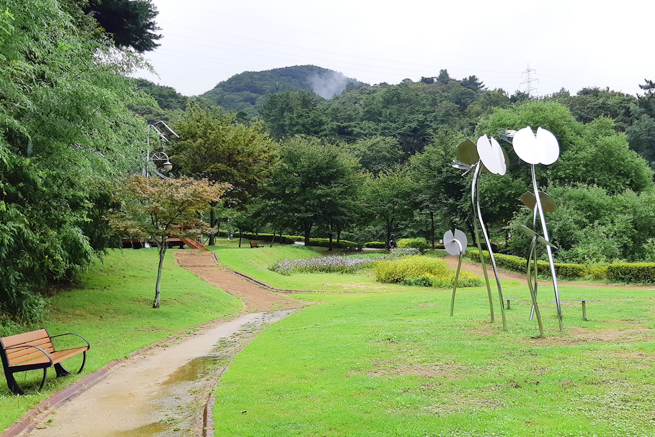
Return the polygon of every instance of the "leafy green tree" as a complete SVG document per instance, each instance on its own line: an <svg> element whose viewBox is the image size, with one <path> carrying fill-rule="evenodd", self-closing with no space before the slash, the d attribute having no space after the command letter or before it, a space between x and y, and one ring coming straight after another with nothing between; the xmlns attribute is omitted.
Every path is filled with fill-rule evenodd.
<svg viewBox="0 0 655 437"><path fill-rule="evenodd" d="M650 163L651 168L655 168L655 119L644 113L637 118L632 125L626 129L627 138L631 149L635 151Z"/></svg>
<svg viewBox="0 0 655 437"><path fill-rule="evenodd" d="M6 19L0 39L0 265L4 280L0 284L0 311L21 319L37 318L42 301L37 293L50 282L69 280L110 243L109 229L101 214L108 206L106 188L95 180L102 178L113 178L136 168L142 159L137 144L145 143L146 125L130 112L126 105L143 101L126 76L142 63L133 53L117 51L96 36L94 29L70 16L75 7L52 0L6 0L3 6L13 19Z"/></svg>
<svg viewBox="0 0 655 437"><path fill-rule="evenodd" d="M630 150L625 134L615 132L613 119L607 118L600 118L584 126L580 137L560 158L559 162L553 164L550 174L551 179L561 184L583 183L587 185L593 185L603 188L611 195L621 193L628 189L637 193L653 187L653 172L646 161L634 151Z"/></svg>
<svg viewBox="0 0 655 437"><path fill-rule="evenodd" d="M144 52L153 50L159 46L157 40L161 39L163 35L154 33L161 29L154 22L158 12L152 0L90 0L83 10L97 20L106 33L110 35L117 47L124 48L131 48L138 52Z"/></svg>
<svg viewBox="0 0 655 437"><path fill-rule="evenodd" d="M392 137L376 136L362 139L351 145L346 146L347 150L359 159L360 165L366 170L376 175L383 171L388 170L398 165L404 159L405 155L397 140Z"/></svg>
<svg viewBox="0 0 655 437"><path fill-rule="evenodd" d="M584 88L578 92L576 96L572 96L567 92L559 92L548 98L548 100L552 100L562 104L568 107L575 118L580 122L586 124L600 117L608 117L614 120L614 127L617 132L624 132L633 123L634 117L631 109L637 104L637 98L633 96L605 88L594 87L592 88Z"/></svg>
<svg viewBox="0 0 655 437"><path fill-rule="evenodd" d="M325 122L323 114L319 106L319 97L307 91L300 91L296 92L286 92L270 95L265 102L259 111L259 115L266 124L272 136L279 139L296 135L311 135L316 136L321 134Z"/></svg>
<svg viewBox="0 0 655 437"><path fill-rule="evenodd" d="M168 245L167 240L172 237L181 237L196 236L206 227L199 217L199 213L205 210L209 202L217 202L229 185L225 184L213 184L205 180L196 180L188 178L172 179L164 179L134 175L116 186L114 194L115 201L121 205L108 214L112 228L120 234L137 236L155 241L159 249L159 262L153 308L160 308L160 287L163 263Z"/></svg>
<svg viewBox="0 0 655 437"><path fill-rule="evenodd" d="M612 195L602 188L594 186L575 185L552 188L549 194L556 200L558 207L556 211L546 215L551 240L558 248L554 253L558 261L565 262L592 264L625 260L630 261L642 261L648 254L648 241L655 238L655 194L651 191L636 193L629 190L619 194ZM532 211L525 207L520 209L511 225L512 235L509 244L514 253L526 256L529 245L529 237L520 230L520 224L532 226ZM545 258L545 250L540 254Z"/></svg>
<svg viewBox="0 0 655 437"><path fill-rule="evenodd" d="M385 246L388 248L394 232L398 230L400 224L411 219L415 208L414 198L416 191L416 185L405 171L399 168L381 174L377 177L372 177L367 180L364 186L362 199L363 207L368 213L372 222L382 229L385 240Z"/></svg>
<svg viewBox="0 0 655 437"><path fill-rule="evenodd" d="M293 229L301 229L305 238L305 245L309 246L310 233L313 227L322 223L328 223L338 216L346 213L348 203L352 202L353 188L356 184L358 164L355 159L335 146L327 145L316 139L299 137L294 137L282 144L280 165L276 169L267 188L262 197L264 203L276 211L272 218L276 220L278 226ZM327 216L331 214L336 216L331 219Z"/></svg>
<svg viewBox="0 0 655 437"><path fill-rule="evenodd" d="M174 159L181 173L207 179L213 182L228 182L232 187L222 198L227 208L243 209L258 193L261 186L271 175L279 160L278 147L263 130L263 125L259 123L247 125L238 122L236 114L227 113L218 108L204 108L197 104L192 104L178 121L173 124L173 128L180 137L173 146ZM214 210L215 205L212 206L211 228L216 226ZM210 243L214 244L212 235Z"/></svg>

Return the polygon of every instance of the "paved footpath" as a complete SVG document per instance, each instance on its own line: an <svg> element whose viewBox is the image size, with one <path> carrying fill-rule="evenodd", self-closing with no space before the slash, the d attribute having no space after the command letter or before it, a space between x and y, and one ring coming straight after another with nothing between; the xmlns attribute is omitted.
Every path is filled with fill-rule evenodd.
<svg viewBox="0 0 655 437"><path fill-rule="evenodd" d="M42 418L39 427L24 435L35 436L60 437L82 436L89 437L98 436L193 435L198 434L188 427L175 429L178 422L171 413L184 401L179 394L171 393L168 382L177 370L194 359L210 354L221 339L227 339L252 326L272 323L284 317L288 312L272 313L249 313L227 322L219 324L170 347L158 347L146 354L132 358L115 367L104 380Z"/></svg>

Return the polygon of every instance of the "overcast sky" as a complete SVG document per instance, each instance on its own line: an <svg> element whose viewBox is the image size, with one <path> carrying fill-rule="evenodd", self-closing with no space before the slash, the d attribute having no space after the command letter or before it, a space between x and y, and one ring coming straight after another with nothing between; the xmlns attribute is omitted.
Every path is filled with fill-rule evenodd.
<svg viewBox="0 0 655 437"><path fill-rule="evenodd" d="M153 0L159 12L156 20L162 31L161 48L146 54L159 76L139 74L159 84L173 87L184 95L202 94L233 75L246 71L259 71L288 66L310 64L334 70L369 84L384 82L395 84L407 78L417 81L423 76L438 76L440 69L447 69L451 77L459 79L475 74L489 89L502 88L512 95L517 90L526 91L527 66L534 70L530 74L537 95L549 94L564 88L573 93L584 87L597 86L636 94L646 78L655 80L655 57L653 53L653 15L655 4L648 1L595 2L574 0L528 1L427 1L409 0L390 2L363 0L247 0L225 1L199 0Z"/></svg>

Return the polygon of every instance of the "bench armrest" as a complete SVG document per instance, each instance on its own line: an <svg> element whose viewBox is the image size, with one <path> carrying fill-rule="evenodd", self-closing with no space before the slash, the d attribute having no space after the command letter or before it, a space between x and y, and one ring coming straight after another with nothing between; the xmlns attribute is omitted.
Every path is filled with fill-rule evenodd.
<svg viewBox="0 0 655 437"><path fill-rule="evenodd" d="M66 334L61 334L53 336L50 336L51 339L64 336L67 335L71 335L76 336L80 338L86 342L88 348L90 349L90 345L88 341L82 336L78 334L72 333L64 333Z"/></svg>
<svg viewBox="0 0 655 437"><path fill-rule="evenodd" d="M33 348L37 349L43 353L48 359L50 362L50 366L54 365L53 364L53 361L50 355L43 349L37 346L31 345L15 345L17 346L13 346L5 348L5 350L16 349L20 349Z"/></svg>

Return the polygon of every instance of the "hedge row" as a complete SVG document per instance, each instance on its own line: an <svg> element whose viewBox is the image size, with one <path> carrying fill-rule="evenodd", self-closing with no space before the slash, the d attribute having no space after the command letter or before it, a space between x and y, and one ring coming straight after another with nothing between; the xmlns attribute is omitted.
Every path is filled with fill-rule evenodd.
<svg viewBox="0 0 655 437"><path fill-rule="evenodd" d="M526 273L527 269L527 260L517 256L498 254L494 254L497 266L522 273ZM570 278L576 278L588 276L590 273L585 265L577 264L559 263L555 263L555 271L558 276ZM538 273L547 276L551 276L549 263L544 261L538 261ZM475 249L469 249L466 253L469 258L475 261L480 262L479 250ZM483 251L485 263L490 264L491 262L488 251Z"/></svg>
<svg viewBox="0 0 655 437"><path fill-rule="evenodd" d="M296 242L300 242L304 241L304 236L275 235L275 242L278 242L282 244L293 244ZM273 238L273 234L267 233L260 233L256 234L252 233L244 233L240 236L247 240L258 240L271 241ZM359 247L358 243L352 242L353 241L341 240L338 245L336 240L333 240L333 247L338 248L355 248ZM321 238L310 238L310 246L329 247L329 239ZM218 234L223 237L227 237L227 231L221 230ZM233 238L239 238L239 233L233 234Z"/></svg>
<svg viewBox="0 0 655 437"><path fill-rule="evenodd" d="M651 283L655 282L655 263L615 263L607 266L606 275L609 280L624 282Z"/></svg>
<svg viewBox="0 0 655 437"><path fill-rule="evenodd" d="M251 233L241 233L242 238L249 240L260 240L269 241L273 239L273 234L269 233L261 233L257 234ZM280 236L276 234L275 237L275 241L284 244L293 244L297 241L304 241L304 237L298 236L294 236L284 235ZM228 233L224 230L219 230L219 236L223 237L227 237ZM233 234L233 238L239 238L239 233Z"/></svg>

